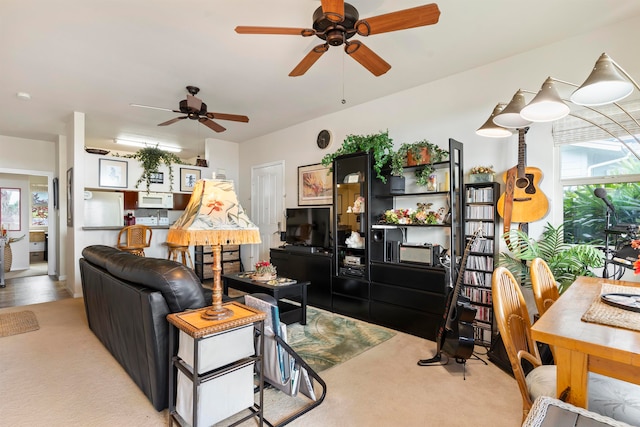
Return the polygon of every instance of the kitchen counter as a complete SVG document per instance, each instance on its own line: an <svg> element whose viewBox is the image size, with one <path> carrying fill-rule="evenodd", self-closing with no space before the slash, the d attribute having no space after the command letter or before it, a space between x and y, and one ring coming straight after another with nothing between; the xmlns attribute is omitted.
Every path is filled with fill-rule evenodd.
<svg viewBox="0 0 640 427"><path fill-rule="evenodd" d="M120 230L125 227L123 226L91 226L87 227L82 227L83 230ZM151 225L153 226L148 226L152 229L168 229L171 227L167 225Z"/></svg>

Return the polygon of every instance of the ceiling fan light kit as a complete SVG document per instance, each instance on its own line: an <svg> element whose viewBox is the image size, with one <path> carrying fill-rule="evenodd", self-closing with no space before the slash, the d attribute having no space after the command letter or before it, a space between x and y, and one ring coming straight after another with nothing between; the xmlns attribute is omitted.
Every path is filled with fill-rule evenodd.
<svg viewBox="0 0 640 427"><path fill-rule="evenodd" d="M345 45L345 52L377 77L384 74L391 68L389 64L360 41L348 41L356 34L365 37L376 34L412 28L434 24L438 22L440 13L438 6L434 3L363 19L359 19L359 13L355 7L341 0L322 0L321 5L314 13L312 17L312 28L288 28L249 26L239 26L234 30L239 34L297 35L307 37L314 35L325 42L313 48L290 73L292 77L301 76L328 50L329 46L338 46Z"/></svg>

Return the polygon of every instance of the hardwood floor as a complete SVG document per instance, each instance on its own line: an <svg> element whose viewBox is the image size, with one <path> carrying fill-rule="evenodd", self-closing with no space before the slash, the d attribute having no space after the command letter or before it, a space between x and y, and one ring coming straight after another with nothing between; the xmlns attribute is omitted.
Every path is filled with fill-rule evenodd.
<svg viewBox="0 0 640 427"><path fill-rule="evenodd" d="M0 287L0 308L21 306L39 303L49 302L72 297L72 296L65 287L64 281L56 281L52 277L45 275L5 279L5 288Z"/></svg>

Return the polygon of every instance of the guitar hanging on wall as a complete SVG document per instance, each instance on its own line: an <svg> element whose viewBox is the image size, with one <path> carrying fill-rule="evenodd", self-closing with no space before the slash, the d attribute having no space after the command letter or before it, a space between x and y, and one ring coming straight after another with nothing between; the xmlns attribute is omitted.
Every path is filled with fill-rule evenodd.
<svg viewBox="0 0 640 427"><path fill-rule="evenodd" d="M474 242L481 237L482 229L478 229L474 235L467 243L461 262L454 289L450 293L445 307L443 319L437 333L436 341L437 347L435 356L429 359L418 360L418 366L428 366L432 364L441 362L443 352L451 356L459 363L464 363L472 356L475 344L473 323L477 309L470 304L470 300L466 297L459 295L466 267L468 255Z"/></svg>
<svg viewBox="0 0 640 427"><path fill-rule="evenodd" d="M549 209L549 204L547 198L543 192L539 189L538 185L542 177L542 173L539 168L526 166L525 160L526 154L525 134L529 128L519 128L518 162L517 166L506 172L503 176L507 189L500 197L497 204L497 209L499 214L505 221L505 233L510 227L510 223L514 222L521 223L527 223L537 221L543 218L547 213ZM506 200L512 198L512 200Z"/></svg>

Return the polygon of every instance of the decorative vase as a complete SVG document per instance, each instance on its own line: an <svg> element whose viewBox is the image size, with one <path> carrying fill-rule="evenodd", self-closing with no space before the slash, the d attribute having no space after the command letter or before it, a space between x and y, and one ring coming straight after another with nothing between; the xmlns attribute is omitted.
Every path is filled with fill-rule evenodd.
<svg viewBox="0 0 640 427"><path fill-rule="evenodd" d="M470 174L470 182L473 183L493 182L494 180L494 174L486 173L481 173L477 174Z"/></svg>
<svg viewBox="0 0 640 427"><path fill-rule="evenodd" d="M405 192L405 177L403 176L395 176L391 175L389 179L390 187L390 194L404 194Z"/></svg>
<svg viewBox="0 0 640 427"><path fill-rule="evenodd" d="M12 260L12 250L10 244L6 243L4 247L4 264L3 269L4 267L4 272L8 272L11 270Z"/></svg>
<svg viewBox="0 0 640 427"><path fill-rule="evenodd" d="M277 277L276 274L269 273L257 274L259 273L255 273L251 276L252 280L259 281L267 281L275 279Z"/></svg>

